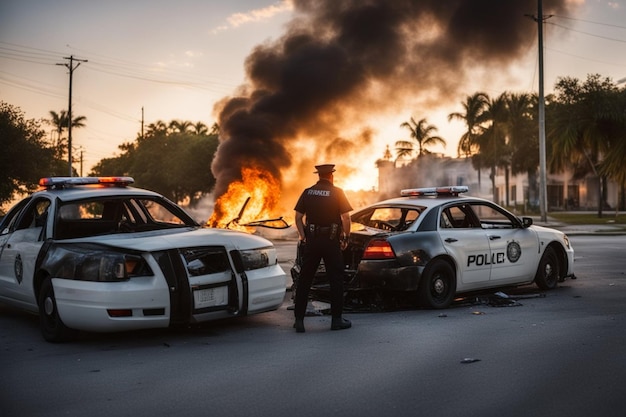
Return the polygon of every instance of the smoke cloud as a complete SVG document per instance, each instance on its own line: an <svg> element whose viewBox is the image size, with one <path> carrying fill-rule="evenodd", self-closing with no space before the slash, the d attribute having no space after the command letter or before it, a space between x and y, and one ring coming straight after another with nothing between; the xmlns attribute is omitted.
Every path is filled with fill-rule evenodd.
<svg viewBox="0 0 626 417"><path fill-rule="evenodd" d="M371 117L400 108L409 99L430 106L459 99L459 88L478 70L487 70L494 76L500 76L507 66L536 46L536 22L527 16L537 14L537 0L294 0L294 17L281 38L256 47L246 59L247 82L233 97L225 98L217 107L221 143L211 168L217 180L215 196L223 195L230 183L241 179L241 167L257 167L269 172L288 189L303 172L308 183L315 163L337 163L340 175L347 161L338 159L367 149L372 139ZM566 0L544 0L544 14L563 14L573 5ZM475 92L463 90L463 96Z"/></svg>

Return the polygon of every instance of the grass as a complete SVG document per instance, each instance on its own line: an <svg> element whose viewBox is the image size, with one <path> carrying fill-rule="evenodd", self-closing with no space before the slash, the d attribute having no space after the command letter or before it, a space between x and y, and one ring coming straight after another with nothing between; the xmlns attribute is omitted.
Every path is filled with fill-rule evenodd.
<svg viewBox="0 0 626 417"><path fill-rule="evenodd" d="M560 222L572 225L604 225L608 224L621 225L626 225L626 215L622 212L617 215L617 218L615 211L603 211L602 218L598 217L598 212L549 212L548 216L553 219Z"/></svg>

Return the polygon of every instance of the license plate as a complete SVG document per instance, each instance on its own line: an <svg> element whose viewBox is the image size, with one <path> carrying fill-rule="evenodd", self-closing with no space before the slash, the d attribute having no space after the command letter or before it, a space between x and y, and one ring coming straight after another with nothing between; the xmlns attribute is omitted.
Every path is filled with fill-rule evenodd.
<svg viewBox="0 0 626 417"><path fill-rule="evenodd" d="M221 287L218 287L202 289L194 291L194 303L195 309L200 309L210 307L223 306L228 304L228 288L225 286Z"/></svg>

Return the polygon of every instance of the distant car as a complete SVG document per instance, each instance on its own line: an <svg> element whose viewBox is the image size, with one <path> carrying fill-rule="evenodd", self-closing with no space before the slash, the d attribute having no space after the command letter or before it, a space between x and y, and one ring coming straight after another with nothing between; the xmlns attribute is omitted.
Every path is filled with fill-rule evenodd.
<svg viewBox="0 0 626 417"><path fill-rule="evenodd" d="M230 230L203 228L180 207L157 193L132 187L133 179L128 177L53 177L40 180L41 190L18 202L0 222L0 302L39 314L41 331L46 341L57 342L70 338L75 331L103 332L166 327L275 310L283 303L286 287L286 275L277 262L277 253L271 242L258 236Z"/></svg>
<svg viewBox="0 0 626 417"><path fill-rule="evenodd" d="M554 289L560 281L573 276L574 251L567 236L560 231L534 225L531 217L519 218L491 201L458 195L469 191L467 186L452 186L401 190L401 197L379 202L357 212L351 216L353 224L348 246L344 252L346 303L359 304L370 302L381 302L394 298L411 300L423 307L438 309L449 307L457 295L482 290L535 283L542 290ZM328 300L328 285L322 264L317 273L312 289L313 299ZM291 274L297 283L299 267L296 263Z"/></svg>

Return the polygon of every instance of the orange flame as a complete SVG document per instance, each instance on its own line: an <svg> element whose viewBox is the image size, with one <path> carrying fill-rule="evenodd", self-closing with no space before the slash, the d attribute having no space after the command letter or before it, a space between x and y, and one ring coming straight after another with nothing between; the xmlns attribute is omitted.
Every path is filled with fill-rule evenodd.
<svg viewBox="0 0 626 417"><path fill-rule="evenodd" d="M208 222L209 227L228 228L248 231L244 224L257 220L271 218L278 204L280 193L280 185L278 181L270 172L254 167L244 167L241 171L242 180L231 183L226 192L216 200L213 213Z"/></svg>

